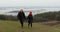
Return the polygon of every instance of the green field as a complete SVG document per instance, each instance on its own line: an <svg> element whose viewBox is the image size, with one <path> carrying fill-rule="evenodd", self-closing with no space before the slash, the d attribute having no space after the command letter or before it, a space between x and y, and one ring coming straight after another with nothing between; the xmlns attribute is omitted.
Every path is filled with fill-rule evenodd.
<svg viewBox="0 0 60 32"><path fill-rule="evenodd" d="M6 21L0 20L0 32L60 32L60 24L52 26L47 25L40 23L33 23L33 27L31 28L32 27L28 28L27 23L24 23L24 28L22 29L20 25L19 21L8 21L4 20Z"/></svg>

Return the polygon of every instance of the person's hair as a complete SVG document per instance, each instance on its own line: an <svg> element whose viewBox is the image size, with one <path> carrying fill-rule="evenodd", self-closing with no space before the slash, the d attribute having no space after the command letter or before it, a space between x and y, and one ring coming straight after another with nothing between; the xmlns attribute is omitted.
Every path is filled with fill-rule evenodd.
<svg viewBox="0 0 60 32"><path fill-rule="evenodd" d="M32 16L32 12L30 10L29 16Z"/></svg>
<svg viewBox="0 0 60 32"><path fill-rule="evenodd" d="M23 9L22 9L18 12L20 12L24 13Z"/></svg>

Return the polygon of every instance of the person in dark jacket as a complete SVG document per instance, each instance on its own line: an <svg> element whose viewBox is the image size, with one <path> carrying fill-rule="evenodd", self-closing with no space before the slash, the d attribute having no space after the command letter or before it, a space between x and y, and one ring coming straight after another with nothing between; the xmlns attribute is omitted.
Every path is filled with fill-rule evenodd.
<svg viewBox="0 0 60 32"><path fill-rule="evenodd" d="M28 20L28 27L31 26L32 27L33 16L31 10L27 18Z"/></svg>
<svg viewBox="0 0 60 32"><path fill-rule="evenodd" d="M18 13L18 15L17 16L21 24L22 29L23 27L23 23L25 19L25 15L23 11L23 9L21 9Z"/></svg>

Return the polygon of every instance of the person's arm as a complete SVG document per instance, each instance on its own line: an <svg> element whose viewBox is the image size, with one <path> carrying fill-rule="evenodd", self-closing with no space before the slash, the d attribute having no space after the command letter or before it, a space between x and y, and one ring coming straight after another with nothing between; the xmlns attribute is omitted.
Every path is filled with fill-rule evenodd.
<svg viewBox="0 0 60 32"><path fill-rule="evenodd" d="M26 19L24 12L23 14L24 18Z"/></svg>
<svg viewBox="0 0 60 32"><path fill-rule="evenodd" d="M31 17L32 17L32 21L33 19L33 13Z"/></svg>
<svg viewBox="0 0 60 32"><path fill-rule="evenodd" d="M27 16L27 19L29 19L29 16Z"/></svg>
<svg viewBox="0 0 60 32"><path fill-rule="evenodd" d="M19 13L18 11L17 17L19 20Z"/></svg>
<svg viewBox="0 0 60 32"><path fill-rule="evenodd" d="M21 14L22 13L18 12L17 17L19 20L21 18Z"/></svg>

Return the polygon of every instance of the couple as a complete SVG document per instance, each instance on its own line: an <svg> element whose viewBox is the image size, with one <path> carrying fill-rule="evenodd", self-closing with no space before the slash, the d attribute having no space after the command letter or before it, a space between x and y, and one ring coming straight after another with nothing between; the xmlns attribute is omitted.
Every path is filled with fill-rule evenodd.
<svg viewBox="0 0 60 32"><path fill-rule="evenodd" d="M30 11L28 16L26 19L25 14L22 8L20 11L19 11L17 16L21 24L22 29L23 28L23 24L24 20L28 19L26 20L28 20L28 27L31 26L32 28L32 23L33 19L32 12Z"/></svg>

